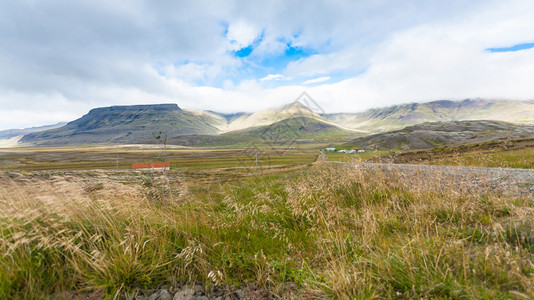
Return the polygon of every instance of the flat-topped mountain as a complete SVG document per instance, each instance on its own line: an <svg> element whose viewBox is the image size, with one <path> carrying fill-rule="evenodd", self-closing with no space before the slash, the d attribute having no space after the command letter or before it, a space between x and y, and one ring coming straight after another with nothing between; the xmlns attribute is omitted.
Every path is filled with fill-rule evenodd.
<svg viewBox="0 0 534 300"><path fill-rule="evenodd" d="M534 102L486 100L467 100L460 101L437 101L425 103L415 103L372 109L359 113L318 114L298 101L276 108L268 109L253 113L223 114L211 111L195 110L181 110L177 104L114 106L91 109L88 114L59 128L26 134L19 143L25 145L111 144L140 143L154 142L153 133L161 132L167 134L169 143L184 145L219 145L240 144L256 140L263 140L261 136L275 135L280 139L307 139L321 141L336 139L341 142L371 134L395 130L427 122L446 122L447 126L455 126L450 121L482 120L502 121L520 124L534 124ZM428 143L420 146L428 147Z"/></svg>
<svg viewBox="0 0 534 300"><path fill-rule="evenodd" d="M85 144L110 143L134 143L150 139L152 134L160 131L165 133L169 136L200 134L217 134L219 130L192 113L182 110L175 104L161 104L153 105L113 106L93 109L81 118L68 123L64 127L26 135L22 138L20 142L42 145Z"/></svg>
<svg viewBox="0 0 534 300"><path fill-rule="evenodd" d="M258 136L261 132L265 135L276 133L280 138L294 138L301 135L308 137L315 134L323 135L327 132L331 133L349 135L351 131L342 129L328 121L300 103L295 102L275 109L268 109L252 114L242 113L227 115L209 111L189 110L182 110L175 104L116 106L91 109L89 113L78 119L68 123L63 127L25 135L19 142L36 145L96 144L103 143L139 143L153 142L153 133L161 132L167 135L170 143L182 144L185 139L184 144L205 145L204 141L210 141L206 144L226 144L233 142L244 142ZM299 119L303 122L293 122L279 123L291 119Z"/></svg>

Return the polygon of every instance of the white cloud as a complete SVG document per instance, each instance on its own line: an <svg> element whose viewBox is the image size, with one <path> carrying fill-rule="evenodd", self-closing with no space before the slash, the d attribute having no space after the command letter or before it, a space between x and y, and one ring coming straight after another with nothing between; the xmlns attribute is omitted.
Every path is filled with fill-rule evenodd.
<svg viewBox="0 0 534 300"><path fill-rule="evenodd" d="M251 45L261 32L259 28L253 24L243 19L241 19L231 23L228 27L227 38L231 41L234 46L234 51Z"/></svg>
<svg viewBox="0 0 534 300"><path fill-rule="evenodd" d="M279 74L270 74L260 79L260 81L266 81L277 80L281 80L287 78L283 75Z"/></svg>
<svg viewBox="0 0 534 300"><path fill-rule="evenodd" d="M99 1L67 1L51 0L31 3L20 1L5 3L0 11L0 110L4 118L0 123L0 129L32 126L71 120L97 106L128 104L174 102L183 108L219 110L223 112L250 111L289 103L305 89L327 111L358 111L367 108L405 102L476 97L526 99L534 97L534 49L507 53L490 53L484 50L491 47L503 47L534 41L534 2L526 0L425 1L421 0L395 1L319 1L311 5L296 0L255 2L230 0L206 3L202 2L157 4L141 0L125 5ZM290 63L286 66L259 66L253 61L283 54L288 43L314 49L317 54ZM242 60L233 56L234 51L252 44L262 36L250 57ZM326 77L339 78L340 74L346 78L336 83L327 83ZM292 79L316 77L297 86Z"/></svg>
<svg viewBox="0 0 534 300"><path fill-rule="evenodd" d="M303 81L303 85L313 84L318 83L324 82L330 80L330 77L328 76L322 76L324 77L320 77L313 79L308 80L304 82Z"/></svg>

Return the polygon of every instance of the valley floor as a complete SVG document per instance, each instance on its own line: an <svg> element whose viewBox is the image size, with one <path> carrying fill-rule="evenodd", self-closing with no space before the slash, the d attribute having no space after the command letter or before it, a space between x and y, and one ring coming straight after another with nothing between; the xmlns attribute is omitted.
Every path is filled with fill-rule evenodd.
<svg viewBox="0 0 534 300"><path fill-rule="evenodd" d="M391 165L322 163L315 149L280 153L275 163L255 166L255 160L248 160L245 167L219 157L212 168L202 161L214 156L213 151L184 152L176 148L173 155L198 159L199 167L176 168L168 172L102 169L98 170L82 170L75 158L98 158L102 150L70 158L64 148L64 168L59 170L50 167L54 154L29 156L34 168L10 168L0 172L0 299L41 299L56 295L73 298L80 295L120 299L127 296L148 297L152 292L166 293L171 297L188 290L183 286L202 286L205 297L280 298L410 298L533 298L534 292L534 202L532 177L522 177L522 181L514 181L508 176L490 177L452 167L429 167L422 171ZM9 160L24 160L23 156L9 156Z"/></svg>

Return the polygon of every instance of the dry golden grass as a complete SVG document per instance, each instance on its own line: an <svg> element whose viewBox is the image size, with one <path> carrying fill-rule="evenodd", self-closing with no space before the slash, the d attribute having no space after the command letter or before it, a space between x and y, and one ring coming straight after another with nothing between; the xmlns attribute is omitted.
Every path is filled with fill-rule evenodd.
<svg viewBox="0 0 534 300"><path fill-rule="evenodd" d="M350 299L355 298L529 298L534 296L534 205L532 196L512 189L500 190L482 178L470 178L469 174L454 176L436 171L431 174L417 172L405 177L399 169L357 168L322 164L307 170L248 178L240 181L207 185L190 185L172 174L137 175L100 172L71 172L66 174L5 172L0 175L0 298L42 298L59 291L104 289L108 298L114 298L142 289L196 282L207 284L236 285L254 282L280 298L301 297Z"/></svg>

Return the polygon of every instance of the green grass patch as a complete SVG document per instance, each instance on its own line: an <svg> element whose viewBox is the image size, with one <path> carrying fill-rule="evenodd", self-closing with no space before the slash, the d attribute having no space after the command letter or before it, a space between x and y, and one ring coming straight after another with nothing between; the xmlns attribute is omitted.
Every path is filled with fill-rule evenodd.
<svg viewBox="0 0 534 300"><path fill-rule="evenodd" d="M164 285L180 285L201 282L207 285L239 286L244 283L253 283L281 298L290 297L284 287L291 283L299 297L352 299L357 298L493 298L530 297L534 294L532 220L533 198L494 192L486 185L473 185L461 193L435 183L431 175L406 179L395 173L336 165L315 167L286 173L245 177L234 181L199 184L160 173L132 175L128 184L119 183L112 173L81 173L70 172L37 176L14 172L0 174L0 298L43 298L63 290L88 291L103 289L109 298ZM79 186L95 178L102 184L91 184L83 190ZM101 178L103 174L110 176L106 181Z"/></svg>

